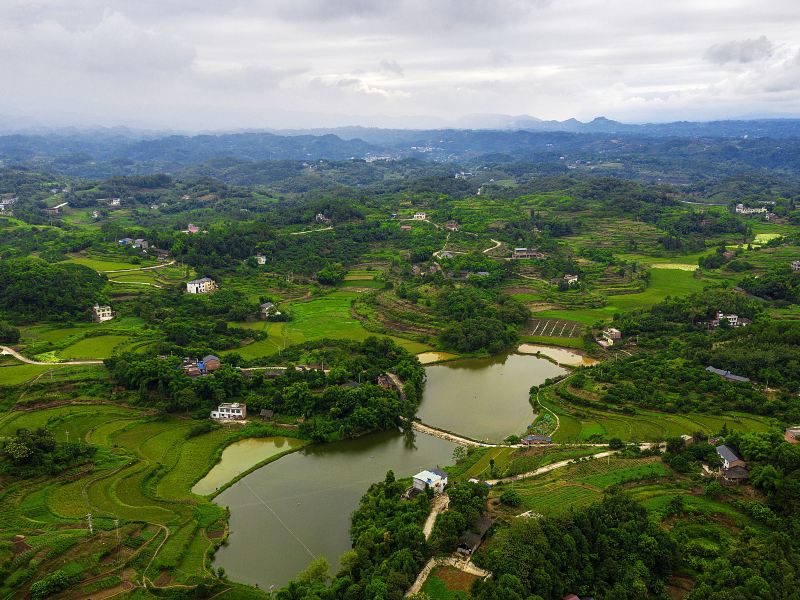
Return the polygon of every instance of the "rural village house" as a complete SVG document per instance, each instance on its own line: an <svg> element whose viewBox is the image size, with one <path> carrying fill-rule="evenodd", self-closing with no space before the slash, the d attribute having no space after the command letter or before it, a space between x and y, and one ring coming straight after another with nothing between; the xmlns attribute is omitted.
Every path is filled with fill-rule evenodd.
<svg viewBox="0 0 800 600"><path fill-rule="evenodd" d="M448 476L444 471L438 468L433 469L422 471L414 476L412 485L413 489L423 491L427 488L431 488L435 493L442 493L448 482Z"/></svg>
<svg viewBox="0 0 800 600"><path fill-rule="evenodd" d="M188 293L195 294L201 294L210 293L216 290L217 288L216 282L212 279L204 276L203 278L194 280L187 282L186 287Z"/></svg>
<svg viewBox="0 0 800 600"><path fill-rule="evenodd" d="M94 305L92 309L92 320L97 323L98 323L110 320L114 318L114 314L110 306L106 305Z"/></svg>
<svg viewBox="0 0 800 600"><path fill-rule="evenodd" d="M524 247L518 247L513 249L512 256L513 259L525 259L540 258L544 256L542 253L537 251L536 249Z"/></svg>
<svg viewBox="0 0 800 600"><path fill-rule="evenodd" d="M211 418L219 420L231 420L229 419L241 420L246 419L247 413L246 408L246 404L242 403L223 403L218 406L217 410L211 412Z"/></svg>

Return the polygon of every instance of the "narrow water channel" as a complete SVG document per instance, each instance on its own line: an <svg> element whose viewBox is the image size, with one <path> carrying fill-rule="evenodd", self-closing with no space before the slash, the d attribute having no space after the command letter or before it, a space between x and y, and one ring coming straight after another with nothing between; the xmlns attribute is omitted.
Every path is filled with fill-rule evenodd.
<svg viewBox="0 0 800 600"><path fill-rule="evenodd" d="M520 434L537 417L529 401L529 390L531 386L541 384L545 379L565 373L565 369L535 355L508 354L491 358L458 360L426 367L427 380L422 401L416 415L426 424L480 440L499 442L511 434Z"/></svg>
<svg viewBox="0 0 800 600"><path fill-rule="evenodd" d="M335 572L338 567L338 556L352 547L349 537L350 516L368 486L384 477L387 470L392 469L398 477L410 476L423 469L451 463L454 444L422 434L405 435L398 432L386 432L337 443L310 447L288 455L248 475L218 496L214 502L230 509L230 545L221 547L215 556L214 567L224 567L233 580L258 585L265 590L286 584L316 556L326 556Z"/></svg>

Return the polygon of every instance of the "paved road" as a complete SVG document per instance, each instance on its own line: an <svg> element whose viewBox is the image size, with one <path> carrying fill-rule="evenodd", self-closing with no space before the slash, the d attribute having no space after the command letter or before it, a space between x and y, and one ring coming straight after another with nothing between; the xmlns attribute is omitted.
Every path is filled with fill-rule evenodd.
<svg viewBox="0 0 800 600"><path fill-rule="evenodd" d="M0 346L0 355L10 355L25 363L35 365L57 366L70 365L82 365L103 364L102 360L69 361L55 363L34 361L22 355L11 348L4 346Z"/></svg>

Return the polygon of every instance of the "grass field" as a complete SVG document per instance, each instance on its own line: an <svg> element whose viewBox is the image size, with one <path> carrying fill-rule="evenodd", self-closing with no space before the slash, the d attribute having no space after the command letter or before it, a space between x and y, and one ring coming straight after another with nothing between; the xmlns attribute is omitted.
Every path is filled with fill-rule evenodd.
<svg viewBox="0 0 800 600"><path fill-rule="evenodd" d="M122 335L107 335L101 336L87 337L69 346L58 352L59 357L66 360L81 359L104 359L110 357L116 348L125 348L134 339L130 337Z"/></svg>
<svg viewBox="0 0 800 600"><path fill-rule="evenodd" d="M75 256L66 261L71 263L84 265L99 272L126 269L134 269L144 267L158 264L154 262L143 262L136 264L130 262L121 257L105 257L101 258L97 257Z"/></svg>
<svg viewBox="0 0 800 600"><path fill-rule="evenodd" d="M236 323L232 325L267 331L268 338L234 350L245 358L249 359L272 354L285 347L311 340L326 338L355 340L360 341L376 334L365 329L357 319L351 315L351 303L359 294L355 292L345 291L336 291L321 297L306 301L296 301L280 306L292 315L292 320L288 322L272 322ZM431 350L430 346L402 338L390 336L402 347L413 353Z"/></svg>
<svg viewBox="0 0 800 600"><path fill-rule="evenodd" d="M6 481L0 493L0 538L9 539L14 535L23 534L34 551L17 559L16 572L25 573L28 579L8 578L0 587L2 597L23 597L27 584L68 563L75 563L79 569L109 580L123 568L135 571L134 584L145 575L154 581L163 570L170 573L167 584L192 584L208 573L208 551L214 544L206 534L211 529L218 531L225 520L225 510L190 492L190 487L210 469L222 449L231 438L229 430L222 429L187 438L193 422L172 418L155 419L138 409L108 404L62 406L27 412L19 411L7 413L0 417L0 437L8 436L19 428L47 427L60 441L82 439L98 447L93 470L82 465L52 477ZM90 511L94 515L95 535L86 535L85 518ZM121 545L117 545L113 519L118 519ZM46 554L36 552L37 547L49 549Z"/></svg>
<svg viewBox="0 0 800 600"><path fill-rule="evenodd" d="M27 382L44 373L52 372L54 373L63 370L74 372L89 368L77 365L33 365L20 362L14 359L0 364L0 387L7 386L16 386Z"/></svg>
<svg viewBox="0 0 800 600"><path fill-rule="evenodd" d="M433 600L466 600L471 597L468 593L477 576L466 573L458 569L447 566L438 566L433 569L424 583L421 591L429 596Z"/></svg>

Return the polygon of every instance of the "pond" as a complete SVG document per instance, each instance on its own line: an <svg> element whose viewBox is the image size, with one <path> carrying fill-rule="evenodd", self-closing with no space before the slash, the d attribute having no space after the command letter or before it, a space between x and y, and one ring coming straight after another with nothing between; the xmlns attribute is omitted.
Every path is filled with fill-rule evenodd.
<svg viewBox="0 0 800 600"><path fill-rule="evenodd" d="M417 354L416 356L420 363L424 365L449 360L456 358L456 355L447 352L430 351Z"/></svg>
<svg viewBox="0 0 800 600"><path fill-rule="evenodd" d="M585 356L577 351L560 347L530 344L525 343L520 345L517 351L522 354L535 354L539 353L552 359L559 363L574 366L589 366L597 364L599 361L590 357Z"/></svg>
<svg viewBox="0 0 800 600"><path fill-rule="evenodd" d="M499 357L459 360L426 367L427 381L417 416L426 424L478 440L500 441L511 434L519 434L534 420L536 415L529 401L529 390L531 386L541 384L545 379L564 374L566 370L545 359L532 355L508 354Z"/></svg>
<svg viewBox="0 0 800 600"><path fill-rule="evenodd" d="M233 580L258 585L265 590L285 584L306 566L314 557L325 556L331 564L333 573L338 569L338 557L352 546L349 537L350 516L369 485L383 479L387 470L392 469L398 478L410 476L423 469L451 463L454 444L428 435L385 432L343 442L309 447L288 455L249 474L216 497L215 502L230 509L230 544L219 549L214 560L214 567L223 567Z"/></svg>
<svg viewBox="0 0 800 600"><path fill-rule="evenodd" d="M220 461L192 488L192 492L199 495L206 495L210 494L242 473L271 457L299 446L304 443L297 439L277 436L264 438L251 438L240 440L226 447L223 452Z"/></svg>

